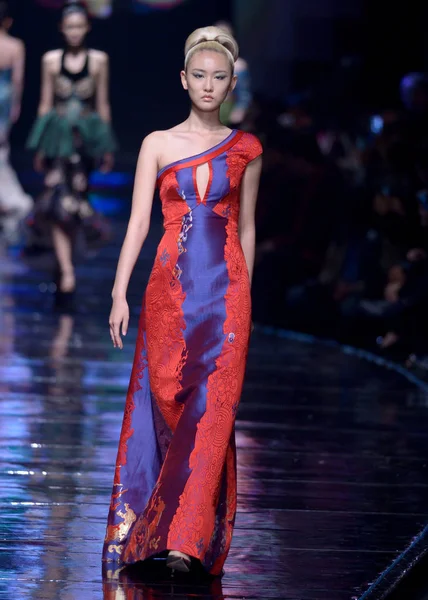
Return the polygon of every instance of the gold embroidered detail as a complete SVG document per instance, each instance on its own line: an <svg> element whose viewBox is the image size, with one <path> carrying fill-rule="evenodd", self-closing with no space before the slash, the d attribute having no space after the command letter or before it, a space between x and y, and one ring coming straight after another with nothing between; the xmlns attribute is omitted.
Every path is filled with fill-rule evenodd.
<svg viewBox="0 0 428 600"><path fill-rule="evenodd" d="M159 538L154 538L150 541L149 546L150 550L151 549L157 550L159 545L160 539L161 541L161 536L157 537Z"/></svg>
<svg viewBox="0 0 428 600"><path fill-rule="evenodd" d="M135 512L131 509L128 503L124 503L125 511L118 510L116 514L125 520L123 522L113 526L108 527L105 539L105 542L116 541L122 542L126 537L131 526L136 520L136 516Z"/></svg>
<svg viewBox="0 0 428 600"><path fill-rule="evenodd" d="M125 567L124 566L120 568L115 570L107 570L105 576L106 579L109 580L118 581L119 579L119 575L122 570L124 570Z"/></svg>
<svg viewBox="0 0 428 600"><path fill-rule="evenodd" d="M121 554L123 551L123 545L115 545L113 544L108 546L108 552L111 553L115 552L119 554Z"/></svg>

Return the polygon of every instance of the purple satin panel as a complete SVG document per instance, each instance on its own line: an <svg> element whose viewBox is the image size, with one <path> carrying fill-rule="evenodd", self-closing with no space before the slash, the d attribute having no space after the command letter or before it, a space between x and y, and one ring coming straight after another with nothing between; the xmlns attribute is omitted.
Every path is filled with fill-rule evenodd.
<svg viewBox="0 0 428 600"><path fill-rule="evenodd" d="M147 369L145 370L142 381L143 385L141 390L137 391L134 395L135 408L132 414L131 428L135 431L128 441L127 462L121 469L121 478L123 485L128 489L127 501L132 501L132 505L143 510L151 494L159 475L161 463L161 456L153 412L151 395L148 385ZM141 439L147 440L142 452L139 446ZM143 486L139 480L144 482Z"/></svg>
<svg viewBox="0 0 428 600"><path fill-rule="evenodd" d="M158 440L158 434L153 412L147 365L143 370L142 375L138 382L140 387L133 395L134 408L131 415L131 426L134 434L127 440L126 463L120 467L121 486L113 485L113 495L118 495L115 501L119 507L114 511L110 511L108 525L114 525L122 523L123 517L119 516L117 512L128 513L125 503L131 506L133 511L137 514L143 511L152 493L160 472L162 455ZM113 544L106 544L112 551L104 550L109 560L117 561L117 547ZM144 341L144 347L142 351L142 356L135 356L134 363L147 363L145 335L143 331ZM126 490L126 499L122 501L120 494ZM144 445L140 441L144 439Z"/></svg>
<svg viewBox="0 0 428 600"><path fill-rule="evenodd" d="M212 163L213 175L211 188L207 200L207 204L212 206L212 208L230 192L230 184L227 173L226 155L221 155L213 160Z"/></svg>
<svg viewBox="0 0 428 600"><path fill-rule="evenodd" d="M208 374L214 370L216 357L220 354L225 338L223 331L223 324L226 318L225 297L229 281L226 263L224 257L224 248L226 241L226 220L212 211L211 207L201 204L192 211L192 227L189 231L184 253L179 258L178 262L181 272L180 281L186 296L182 307L186 322L185 339L189 356L183 371L182 392L176 396L177 401L187 398L192 387L198 388L201 384L205 385ZM208 238L213 238L208 244Z"/></svg>
<svg viewBox="0 0 428 600"><path fill-rule="evenodd" d="M179 195L183 198L190 209L196 208L197 204L197 196L196 191L194 187L193 180L193 172L192 168L184 168L177 172L176 177L178 185L178 191Z"/></svg>
<svg viewBox="0 0 428 600"><path fill-rule="evenodd" d="M165 233L160 243L146 292L147 301L142 308L137 346L124 417L103 557L105 561L128 565L160 554L169 549L182 551L201 561L202 566L212 575L220 575L230 547L237 504L234 426L244 376L251 316L249 281L245 271L245 261L238 235L240 188L246 164L261 152L260 142L251 134L233 131L221 143L205 152L172 163L160 171L158 184L164 217ZM202 179L209 178L202 198L197 187L198 173ZM150 335L147 356L144 350L146 325ZM149 370L152 393L149 388Z"/></svg>
<svg viewBox="0 0 428 600"><path fill-rule="evenodd" d="M180 241L181 251L177 262L181 286L186 295L182 307L186 327L183 333L188 354L187 360L182 372L181 390L174 400L186 404L171 443L169 457L165 464L161 479L168 482L168 490L161 487L160 492L165 501L166 506L158 526L158 532L162 536L167 534L166 528L177 510L180 497L190 474L189 459L194 447L198 424L203 416L206 409L207 385L208 377L212 373L226 337L223 331L223 324L226 318L225 296L229 282L228 274L224 254L227 221L213 212L211 206L197 205L191 169L183 169L176 174L180 190L186 197L186 202L194 209L183 218L181 233L186 235ZM210 243L206 242L210 235Z"/></svg>

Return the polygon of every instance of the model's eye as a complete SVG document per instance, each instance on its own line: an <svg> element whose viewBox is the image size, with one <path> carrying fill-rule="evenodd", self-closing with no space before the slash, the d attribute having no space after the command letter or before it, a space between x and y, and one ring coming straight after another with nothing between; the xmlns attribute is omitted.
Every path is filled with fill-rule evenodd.
<svg viewBox="0 0 428 600"><path fill-rule="evenodd" d="M193 76L198 79L204 78L202 77L204 76L200 73L193 73Z"/></svg>

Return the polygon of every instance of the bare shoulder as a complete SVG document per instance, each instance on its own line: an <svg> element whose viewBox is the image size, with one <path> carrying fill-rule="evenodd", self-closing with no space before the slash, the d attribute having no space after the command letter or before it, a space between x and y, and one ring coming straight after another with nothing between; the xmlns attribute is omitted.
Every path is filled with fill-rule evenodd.
<svg viewBox="0 0 428 600"><path fill-rule="evenodd" d="M175 139L180 132L175 128L167 130L159 130L152 132L144 139L149 140L149 144L155 145L161 148L170 143Z"/></svg>
<svg viewBox="0 0 428 600"><path fill-rule="evenodd" d="M167 139L165 135L166 131L154 131L149 134L143 139L141 147L142 152L147 153L153 154L157 157L161 148L166 143Z"/></svg>
<svg viewBox="0 0 428 600"><path fill-rule="evenodd" d="M59 69L61 60L62 52L64 52L60 49L57 49L46 52L42 57L42 64L50 70L55 70Z"/></svg>
<svg viewBox="0 0 428 600"><path fill-rule="evenodd" d="M17 60L23 57L25 48L23 42L19 39L14 37L7 34L1 35L0 44L0 52L2 60L2 66L6 67L14 64L16 60Z"/></svg>
<svg viewBox="0 0 428 600"><path fill-rule="evenodd" d="M13 50L15 56L22 56L22 55L25 51L25 46L24 42L20 39L15 37L10 37L9 40L10 45L12 50Z"/></svg>
<svg viewBox="0 0 428 600"><path fill-rule="evenodd" d="M109 61L109 57L107 53L106 52L94 49L90 49L89 52L89 56L92 61L96 64L100 66L107 65Z"/></svg>
<svg viewBox="0 0 428 600"><path fill-rule="evenodd" d="M180 123L167 130L159 131L159 137L165 148L166 146L176 143L180 143L188 139L189 134L188 127L184 123Z"/></svg>

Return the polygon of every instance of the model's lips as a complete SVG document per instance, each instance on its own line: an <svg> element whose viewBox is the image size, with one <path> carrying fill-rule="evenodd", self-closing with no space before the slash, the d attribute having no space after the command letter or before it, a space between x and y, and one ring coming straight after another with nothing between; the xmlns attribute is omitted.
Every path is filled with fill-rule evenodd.
<svg viewBox="0 0 428 600"><path fill-rule="evenodd" d="M209 95L206 95L201 98L204 100L212 100L215 98Z"/></svg>

